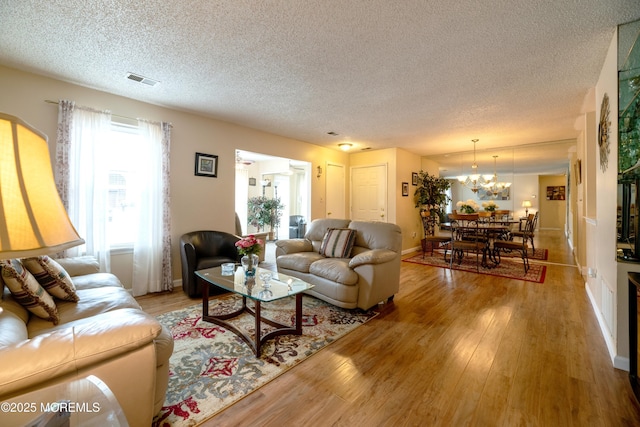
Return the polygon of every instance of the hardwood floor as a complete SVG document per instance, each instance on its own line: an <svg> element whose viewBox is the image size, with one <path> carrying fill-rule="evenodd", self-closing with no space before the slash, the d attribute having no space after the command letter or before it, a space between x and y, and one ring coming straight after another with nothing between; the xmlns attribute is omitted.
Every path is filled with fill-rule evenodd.
<svg viewBox="0 0 640 427"><path fill-rule="evenodd" d="M549 249L550 254L546 281L540 284L412 264L402 262L400 291L393 302L383 307L378 317L324 349L205 423L205 426L257 425L266 426L310 425L319 426L453 426L467 425L480 426L615 426L640 425L640 408L633 395L625 372L614 369L577 268L571 264L572 257L560 231L543 231L536 234L536 247ZM173 293L138 298L143 308L154 315L196 303L178 290Z"/></svg>

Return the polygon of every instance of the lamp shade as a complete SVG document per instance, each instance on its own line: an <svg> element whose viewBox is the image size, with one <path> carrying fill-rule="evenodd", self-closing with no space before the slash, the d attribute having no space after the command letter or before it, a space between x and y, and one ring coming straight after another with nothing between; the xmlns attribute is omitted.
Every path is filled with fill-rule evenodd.
<svg viewBox="0 0 640 427"><path fill-rule="evenodd" d="M16 117L0 113L0 259L17 258L55 253L84 243L73 226L58 194L54 181L46 136Z"/></svg>
<svg viewBox="0 0 640 427"><path fill-rule="evenodd" d="M528 200L524 200L522 203L522 207L528 208L532 207L531 201Z"/></svg>

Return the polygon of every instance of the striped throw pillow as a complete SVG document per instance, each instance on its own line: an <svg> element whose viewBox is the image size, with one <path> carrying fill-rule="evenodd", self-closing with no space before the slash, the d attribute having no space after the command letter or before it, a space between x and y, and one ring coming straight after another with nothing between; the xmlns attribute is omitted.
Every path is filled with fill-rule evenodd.
<svg viewBox="0 0 640 427"><path fill-rule="evenodd" d="M55 261L47 256L41 256L37 257L27 258L21 260L24 266L35 278L46 291L51 295L56 298L67 301L78 302L79 298L76 292L75 286L66 271Z"/></svg>
<svg viewBox="0 0 640 427"><path fill-rule="evenodd" d="M323 238L320 248L319 253L325 257L346 258L350 257L351 252L355 242L356 234L356 230L340 228L329 228Z"/></svg>
<svg viewBox="0 0 640 427"><path fill-rule="evenodd" d="M15 300L33 314L43 319L52 321L55 326L59 323L59 318L57 308L53 299L28 270L24 267L20 261L16 259L0 261L1 275L4 282L11 292Z"/></svg>

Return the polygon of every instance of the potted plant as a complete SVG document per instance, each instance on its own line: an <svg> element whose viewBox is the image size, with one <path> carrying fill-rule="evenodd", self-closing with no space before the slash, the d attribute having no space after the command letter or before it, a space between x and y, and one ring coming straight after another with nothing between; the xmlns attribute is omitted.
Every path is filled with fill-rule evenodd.
<svg viewBox="0 0 640 427"><path fill-rule="evenodd" d="M446 178L437 177L421 170L418 175L418 185L414 194L415 206L421 208L421 216L432 216L436 217L442 222L444 219L444 209L447 203L450 199L446 192L450 188L451 184Z"/></svg>
<svg viewBox="0 0 640 427"><path fill-rule="evenodd" d="M282 210L284 207L279 198L271 199L264 196L257 196L249 199L248 202L248 222L260 231L264 229L267 224L270 228L270 233L269 240L273 240L273 230L279 226L282 214Z"/></svg>

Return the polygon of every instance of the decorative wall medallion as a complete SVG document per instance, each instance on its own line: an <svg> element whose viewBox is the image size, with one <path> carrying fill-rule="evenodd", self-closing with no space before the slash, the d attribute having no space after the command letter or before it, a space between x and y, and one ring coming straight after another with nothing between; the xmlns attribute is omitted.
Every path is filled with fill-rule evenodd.
<svg viewBox="0 0 640 427"><path fill-rule="evenodd" d="M611 122L609 120L609 96L605 93L602 101L600 121L598 129L598 134L599 140L598 140L600 151L600 165L603 172L605 172L608 166L608 156L610 152L609 139L609 135Z"/></svg>

